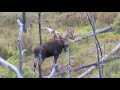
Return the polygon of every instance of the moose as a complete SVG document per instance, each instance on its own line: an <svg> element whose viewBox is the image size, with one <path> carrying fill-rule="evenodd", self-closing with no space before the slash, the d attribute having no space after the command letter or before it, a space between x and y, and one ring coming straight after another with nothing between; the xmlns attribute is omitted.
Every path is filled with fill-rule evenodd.
<svg viewBox="0 0 120 90"><path fill-rule="evenodd" d="M50 32L52 34L53 38L52 38L45 43L42 47L42 58L41 56L42 59L41 66L42 64L46 57L47 58L53 56L54 58L53 62L53 66L55 66L57 64L57 60L59 56L62 52L63 48L66 53L68 46L68 39L72 39L73 40L74 39L73 35L74 33L73 28L69 28L65 31L67 31L67 35L66 36L62 36L56 33L55 32L55 31L49 28L46 28L48 32ZM36 47L35 49L34 47L34 56L35 58L39 58L39 53L40 47ZM37 62L34 62L34 68L36 68L36 66ZM54 37L55 36L57 37ZM34 70L35 72L35 69Z"/></svg>
<svg viewBox="0 0 120 90"><path fill-rule="evenodd" d="M67 39L65 37L59 36L59 39L53 39L53 38L46 42L42 47L42 64L43 62L45 59L45 58L53 56L54 58L54 60L53 63L54 61L53 65L56 65L57 64L57 60L59 56L62 52L62 50L63 48L65 52L66 51L68 47ZM39 53L40 47L36 47L34 50L34 57L37 58L39 57ZM36 68L36 63L34 63L34 67Z"/></svg>

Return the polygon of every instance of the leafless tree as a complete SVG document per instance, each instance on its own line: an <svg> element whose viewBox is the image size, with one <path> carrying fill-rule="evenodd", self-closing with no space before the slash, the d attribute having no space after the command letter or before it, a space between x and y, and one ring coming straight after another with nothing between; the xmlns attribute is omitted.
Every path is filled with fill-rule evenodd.
<svg viewBox="0 0 120 90"><path fill-rule="evenodd" d="M93 30L94 34L94 42L96 46L97 51L97 55L98 63L100 62L100 58L99 51L100 49L101 56L102 58L102 51L98 40L95 33L96 31L95 17L94 13L92 11L91 16L92 14L91 18L86 11L86 13L87 15ZM100 63L98 66L99 70L99 75L101 79L102 77L102 69Z"/></svg>
<svg viewBox="0 0 120 90"><path fill-rule="evenodd" d="M26 12L22 12L23 25L23 30L26 34L27 33L26 20Z"/></svg>
<svg viewBox="0 0 120 90"><path fill-rule="evenodd" d="M18 42L19 54L19 70L22 75L22 64L23 60L22 47L22 37L23 29L23 25L20 21L19 18L17 21L19 26L20 26L19 34L18 38Z"/></svg>
<svg viewBox="0 0 120 90"><path fill-rule="evenodd" d="M42 78L42 36L41 23L41 12L39 12L38 15L38 20L39 30L40 42L40 48L39 61L38 66L39 64L39 78Z"/></svg>

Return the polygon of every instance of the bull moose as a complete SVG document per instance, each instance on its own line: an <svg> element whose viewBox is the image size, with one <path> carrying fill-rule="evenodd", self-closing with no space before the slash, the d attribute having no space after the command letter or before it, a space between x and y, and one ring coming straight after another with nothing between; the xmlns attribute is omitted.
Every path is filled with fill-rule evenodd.
<svg viewBox="0 0 120 90"><path fill-rule="evenodd" d="M66 51L68 47L67 39L65 37L59 36L59 39L51 39L42 46L42 64L43 62L45 59L45 58L49 57L54 56L54 64L52 65L56 65L57 64L57 60L59 56L62 52L62 50L63 48L65 52ZM40 47L36 47L34 50L34 54L35 58L39 57L39 53ZM34 62L34 66L36 69L36 65Z"/></svg>

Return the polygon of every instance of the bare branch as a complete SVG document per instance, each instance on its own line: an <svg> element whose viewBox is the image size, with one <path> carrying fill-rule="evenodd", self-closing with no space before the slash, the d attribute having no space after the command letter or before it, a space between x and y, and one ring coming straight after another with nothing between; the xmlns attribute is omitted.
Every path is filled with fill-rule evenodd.
<svg viewBox="0 0 120 90"><path fill-rule="evenodd" d="M5 60L0 57L0 63L11 69L11 70L15 72L18 78L23 78L23 77L20 73L18 69L13 65L9 63Z"/></svg>
<svg viewBox="0 0 120 90"><path fill-rule="evenodd" d="M92 66L96 66L97 67L98 66L98 62L94 62L94 63L89 64L77 67L73 68L72 71L76 71L84 69ZM115 57L108 59L102 62L104 63L109 62L115 60L120 59L120 56L116 56L118 57ZM63 75L67 74L67 71L62 71L56 74L54 75L56 76ZM100 63L101 63L101 62L100 61Z"/></svg>
<svg viewBox="0 0 120 90"><path fill-rule="evenodd" d="M107 54L101 59L100 58L100 62L105 62L103 61L107 60L108 57L110 57L110 55L115 53L119 48L120 50L120 43ZM94 70L92 69L97 67L95 66L93 66L84 73L82 74L85 76ZM86 75L86 72L90 72L88 73ZM82 77L83 77L83 76L82 75Z"/></svg>
<svg viewBox="0 0 120 90"><path fill-rule="evenodd" d="M92 67L89 69L81 75L77 78L81 78L87 75L95 69L96 68Z"/></svg>
<svg viewBox="0 0 120 90"><path fill-rule="evenodd" d="M58 69L56 68L58 68L58 64L56 64L53 68L53 69L49 76L47 77L50 78L54 77L55 71L56 73Z"/></svg>
<svg viewBox="0 0 120 90"><path fill-rule="evenodd" d="M70 45L68 48L68 78L71 78L71 63L70 60L71 62L70 55Z"/></svg>
<svg viewBox="0 0 120 90"><path fill-rule="evenodd" d="M18 38L18 42L19 54L19 70L22 75L22 63L23 59L22 48L22 37L23 29L23 25L20 21L19 18L17 21L19 26L20 26L19 34Z"/></svg>
<svg viewBox="0 0 120 90"><path fill-rule="evenodd" d="M102 28L104 29L96 30L95 34L97 34L109 32L113 30L111 26L107 26L109 27ZM83 37L79 37L81 38L78 38L72 41L77 42L81 41L86 38ZM94 35L94 33L93 32L89 32L88 35L89 37Z"/></svg>

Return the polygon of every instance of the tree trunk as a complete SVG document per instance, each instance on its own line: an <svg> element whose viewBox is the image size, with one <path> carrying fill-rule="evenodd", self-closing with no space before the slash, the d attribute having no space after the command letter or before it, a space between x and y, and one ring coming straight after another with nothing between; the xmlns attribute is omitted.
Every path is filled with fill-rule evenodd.
<svg viewBox="0 0 120 90"><path fill-rule="evenodd" d="M19 34L18 38L18 42L19 54L19 70L22 76L22 64L23 60L22 47L22 37L23 29L23 25L20 21L19 18L17 21L19 26L20 26Z"/></svg>
<svg viewBox="0 0 120 90"><path fill-rule="evenodd" d="M39 12L38 15L38 20L39 30L40 42L40 47L39 60L39 64L38 62L39 66L39 78L42 78L42 36L41 23L41 12Z"/></svg>
<svg viewBox="0 0 120 90"><path fill-rule="evenodd" d="M26 34L27 33L26 20L26 12L22 12L23 25L23 30Z"/></svg>

